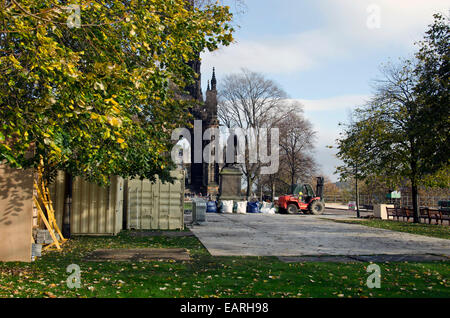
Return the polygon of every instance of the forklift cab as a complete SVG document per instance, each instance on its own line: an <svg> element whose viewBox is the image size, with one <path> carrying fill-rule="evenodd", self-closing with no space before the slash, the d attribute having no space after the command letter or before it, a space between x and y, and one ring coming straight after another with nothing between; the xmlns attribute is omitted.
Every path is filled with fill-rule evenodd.
<svg viewBox="0 0 450 318"><path fill-rule="evenodd" d="M315 197L315 193L310 184L296 184L292 187L293 189L292 194L295 196L299 196L300 192L302 194L302 198L299 198L299 200L304 202L308 202L313 198Z"/></svg>
<svg viewBox="0 0 450 318"><path fill-rule="evenodd" d="M323 194L324 178L322 177L317 177L317 183L316 190L315 192L310 184L294 184L292 187L292 195L296 196L300 196L299 195L301 191L302 195L301 201L308 203L312 199L318 197L319 197L322 202L323 198Z"/></svg>

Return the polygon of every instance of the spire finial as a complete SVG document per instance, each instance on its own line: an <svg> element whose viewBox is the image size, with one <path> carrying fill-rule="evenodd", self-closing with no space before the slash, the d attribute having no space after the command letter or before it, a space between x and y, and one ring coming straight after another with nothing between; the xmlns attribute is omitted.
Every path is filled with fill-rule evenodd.
<svg viewBox="0 0 450 318"><path fill-rule="evenodd" d="M207 91L210 91L210 82L208 79L207 84Z"/></svg>
<svg viewBox="0 0 450 318"><path fill-rule="evenodd" d="M215 67L213 67L213 71L211 83L211 88L212 90L216 90L216 86L217 82L215 72Z"/></svg>

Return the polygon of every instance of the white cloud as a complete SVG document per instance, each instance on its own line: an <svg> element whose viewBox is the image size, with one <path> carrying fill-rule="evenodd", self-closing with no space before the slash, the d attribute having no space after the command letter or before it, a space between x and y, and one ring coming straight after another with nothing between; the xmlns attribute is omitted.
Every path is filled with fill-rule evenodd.
<svg viewBox="0 0 450 318"><path fill-rule="evenodd" d="M308 112L338 111L354 109L357 106L361 106L369 99L369 95L345 95L343 96L339 96L328 98L312 100L300 99L296 99L304 106L304 110Z"/></svg>
<svg viewBox="0 0 450 318"><path fill-rule="evenodd" d="M362 105L371 97L367 95L344 95L327 98L311 100L301 99L297 99L304 107L305 115L312 124L314 129L317 133L316 147L314 156L319 165L322 172L333 181L337 181L338 176L334 174L337 166L341 164L340 160L336 156L337 151L336 146L336 139L338 139L340 131L339 126L339 122L345 122L351 110L358 106ZM333 147L331 150L329 146Z"/></svg>
<svg viewBox="0 0 450 318"><path fill-rule="evenodd" d="M360 59L366 56L372 57L379 52L381 57L388 52L404 54L404 51L413 53L414 42L422 38L428 26L433 20L433 14L439 12L449 14L450 4L449 0L318 0L313 3L320 8L320 20L324 21L319 29L295 34L280 33L280 25L276 29L279 34L263 34L259 38L239 39L237 43L212 53L203 54L204 74L209 74L213 66L220 70L220 74L227 74L237 72L243 67L267 74L293 74L312 69L326 68L331 64L356 59L355 67L359 67ZM345 112L364 104L369 96L356 94L313 100L299 100L304 106L305 112L318 132L316 157L326 174L331 175L339 162L335 155L335 149L326 149L326 145L333 145L338 135L338 122L345 119ZM372 4L380 6L380 29L369 29L366 24L370 13L366 10ZM270 16L260 18L270 20Z"/></svg>
<svg viewBox="0 0 450 318"><path fill-rule="evenodd" d="M294 34L283 35L275 37L267 36L264 39L251 41L245 40L238 41L230 46L222 48L212 53L203 54L203 64L207 69L211 69L213 65L224 73L230 73L237 72L243 67L259 72L276 74L285 73L293 73L310 69L317 66L322 65L324 61L332 58L336 58L345 54L346 49L340 47L335 43L336 39L330 37L318 30Z"/></svg>
<svg viewBox="0 0 450 318"><path fill-rule="evenodd" d="M325 66L329 63L344 58L351 58L356 54L366 54L375 48L395 46L403 47L409 50L413 46L415 41L420 40L423 36L428 24L432 22L434 13L441 12L448 13L450 8L449 0L329 0L327 1L317 1L321 14L326 18L323 26L319 29L293 34L272 35L266 33L263 38L249 40L240 39L229 47L222 48L215 52L203 54L203 64L208 70L215 66L223 73L230 73L239 71L243 66L254 71L272 74L288 74ZM379 29L369 29L366 24L371 12L366 11L370 5L377 5L380 9L380 20L381 24Z"/></svg>
<svg viewBox="0 0 450 318"><path fill-rule="evenodd" d="M326 28L337 35L342 35L346 42L355 41L359 45L377 46L396 45L400 45L411 47L416 41L421 39L427 27L433 20L433 14L438 12L448 14L450 9L450 2L445 0L341 0L339 1L318 1L318 5L322 8L322 12L327 16L328 24ZM367 23L370 15L376 13L368 8L375 6L379 7L380 28L369 29Z"/></svg>

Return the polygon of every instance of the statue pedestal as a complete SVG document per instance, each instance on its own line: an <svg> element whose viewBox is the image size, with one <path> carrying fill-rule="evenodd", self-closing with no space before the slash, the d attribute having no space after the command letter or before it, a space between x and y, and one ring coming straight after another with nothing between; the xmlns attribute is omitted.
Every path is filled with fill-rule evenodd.
<svg viewBox="0 0 450 318"><path fill-rule="evenodd" d="M228 200L239 201L243 200L241 193L241 180L243 174L239 167L231 166L226 166L221 170L219 178L220 182L219 187L219 200Z"/></svg>

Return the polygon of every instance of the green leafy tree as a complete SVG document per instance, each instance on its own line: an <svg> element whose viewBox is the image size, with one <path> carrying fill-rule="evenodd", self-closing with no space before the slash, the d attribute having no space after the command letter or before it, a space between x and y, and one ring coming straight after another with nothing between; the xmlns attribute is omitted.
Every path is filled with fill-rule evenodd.
<svg viewBox="0 0 450 318"><path fill-rule="evenodd" d="M37 166L42 157L48 176L59 168L99 183L106 183L110 175L153 177L157 175L167 180L172 164L168 153L172 144L170 138L172 129L186 123L188 101L179 97L185 86L194 80L195 74L187 63L197 58L200 51L216 49L220 45L228 45L232 40L232 15L227 7L214 4L196 8L184 0L117 0L73 1L51 0L0 1L0 160L12 166L25 168Z"/></svg>
<svg viewBox="0 0 450 318"><path fill-rule="evenodd" d="M406 177L410 180L415 222L419 222L418 198L418 186L431 180L448 179L449 156L448 135L449 111L448 88L448 68L449 26L437 15L435 22L430 28L415 61L405 61L400 67L390 64L383 69L383 79L376 82L374 97L363 107L357 109L354 114L354 122L348 126L343 138L338 140L339 150L338 156L344 161L344 169L348 168L352 163L361 162L360 169L363 173L387 176L397 184Z"/></svg>
<svg viewBox="0 0 450 318"><path fill-rule="evenodd" d="M430 174L437 174L439 178L429 179L432 185L439 185L449 187L448 179L449 175L450 141L450 96L449 89L450 67L450 27L449 18L437 13L434 17L435 20L426 33L424 40L420 42L420 49L416 56L417 63L415 71L417 78L417 83L414 90L422 106L418 114L417 128L428 138L420 138L420 148L424 172Z"/></svg>
<svg viewBox="0 0 450 318"><path fill-rule="evenodd" d="M337 155L344 164L338 167L337 168L337 173L339 173L342 180L354 180L354 184L357 216L360 217L359 206L359 192L358 181L364 179L368 170L366 166L367 164L365 153L367 147L364 143L364 140L360 136L362 132L362 127L354 123L348 126L346 130L341 134L341 138L339 141L339 151Z"/></svg>

